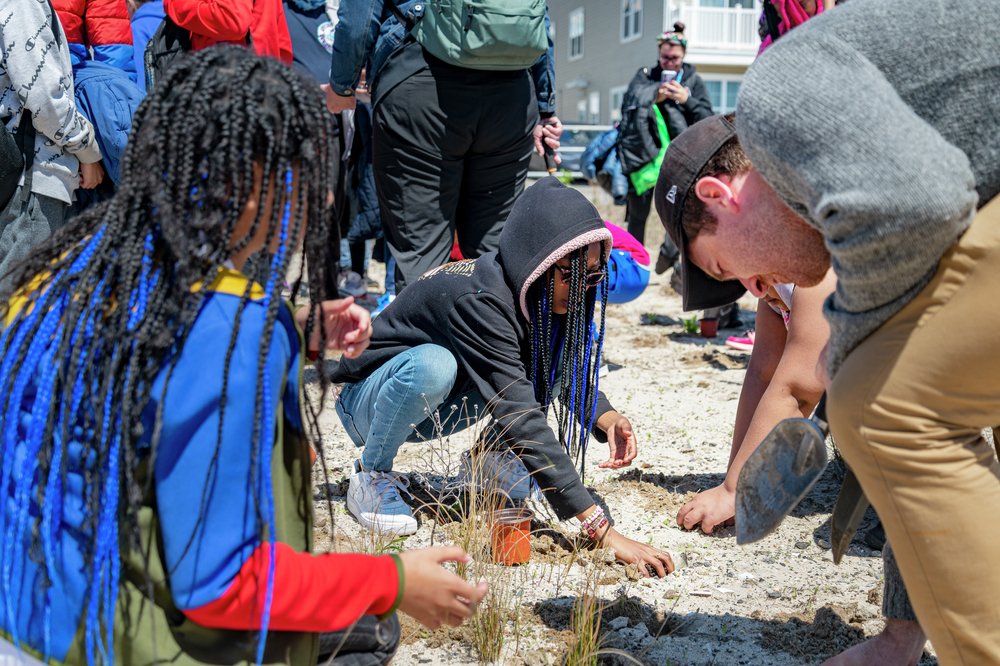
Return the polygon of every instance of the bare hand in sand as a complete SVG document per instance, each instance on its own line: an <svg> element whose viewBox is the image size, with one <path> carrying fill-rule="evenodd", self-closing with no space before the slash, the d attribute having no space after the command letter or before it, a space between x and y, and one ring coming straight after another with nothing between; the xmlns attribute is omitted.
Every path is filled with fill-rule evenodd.
<svg viewBox="0 0 1000 666"><path fill-rule="evenodd" d="M733 524L735 513L735 493L722 484L716 487L702 492L682 506L677 515L677 524L688 530L694 529L700 524L703 532L710 535L718 525L726 526Z"/></svg>
<svg viewBox="0 0 1000 666"><path fill-rule="evenodd" d="M653 569L658 577L663 577L674 571L675 567L670 555L666 552L628 538L619 533L613 528L609 528L601 541L601 546L613 548L617 561L629 564L637 564L640 572L645 578L650 576L647 565Z"/></svg>

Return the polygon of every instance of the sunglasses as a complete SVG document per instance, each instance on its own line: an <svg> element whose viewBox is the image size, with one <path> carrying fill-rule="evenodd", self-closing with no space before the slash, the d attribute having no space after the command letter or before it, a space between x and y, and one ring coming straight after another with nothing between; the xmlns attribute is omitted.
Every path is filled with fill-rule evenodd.
<svg viewBox="0 0 1000 666"><path fill-rule="evenodd" d="M594 288L601 284L607 276L606 270L598 270L586 273L586 284L588 288ZM569 267L564 267L557 264L553 266L558 270L561 279L565 284L570 281L572 269Z"/></svg>

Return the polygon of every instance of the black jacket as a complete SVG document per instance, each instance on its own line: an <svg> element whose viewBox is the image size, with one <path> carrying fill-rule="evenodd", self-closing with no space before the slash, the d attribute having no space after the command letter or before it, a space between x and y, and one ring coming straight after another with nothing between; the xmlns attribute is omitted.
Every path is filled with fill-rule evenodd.
<svg viewBox="0 0 1000 666"><path fill-rule="evenodd" d="M561 520L577 514L594 504L576 471L572 460L547 422L526 370L530 359L526 299L528 287L562 257L574 250L600 240L610 253L611 236L598 212L582 195L549 176L528 189L517 200L507 220L499 242L499 250L471 260L448 264L429 272L407 288L374 320L374 331L369 348L356 359L342 359L333 375L334 382L356 382L364 379L398 353L429 342L451 350L458 363L458 377L449 399L476 388L489 406L503 444L512 448L521 458ZM598 398L597 416L613 409L602 393ZM598 431L598 440L606 441Z"/></svg>
<svg viewBox="0 0 1000 666"><path fill-rule="evenodd" d="M638 170L653 160L659 152L660 143L652 108L660 83L661 67L658 65L651 69L647 67L640 68L633 77L623 98L620 123L619 156L624 173L628 175ZM689 126L714 114L710 98L703 80L690 63L683 63L681 83L689 89L689 99L683 105L672 101L661 102L658 106L667 123L669 136L672 140Z"/></svg>

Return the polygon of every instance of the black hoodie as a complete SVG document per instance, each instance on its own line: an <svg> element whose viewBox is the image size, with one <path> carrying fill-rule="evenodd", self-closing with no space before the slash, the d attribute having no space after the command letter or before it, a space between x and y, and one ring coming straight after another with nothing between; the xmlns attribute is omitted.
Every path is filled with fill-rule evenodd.
<svg viewBox="0 0 1000 666"><path fill-rule="evenodd" d="M580 193L561 184L555 177L546 177L528 189L516 200L500 237L499 250L471 260L449 264L429 272L404 290L376 319L370 346L356 359L343 359L333 374L334 382L360 382L398 353L429 342L451 350L458 363L458 374L450 399L476 388L489 406L505 445L517 452L561 520L576 515L594 504L576 471L573 462L547 422L526 370L530 356L526 296L531 283L543 276L556 261L572 251L598 241L603 242L606 256L611 250L611 235L597 211ZM613 409L602 393L598 396L597 417ZM607 441L599 431L594 433L600 441Z"/></svg>

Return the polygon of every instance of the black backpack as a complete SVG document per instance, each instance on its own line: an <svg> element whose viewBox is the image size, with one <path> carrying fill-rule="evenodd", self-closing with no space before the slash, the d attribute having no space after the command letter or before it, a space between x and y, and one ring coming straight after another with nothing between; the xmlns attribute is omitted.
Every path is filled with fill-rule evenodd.
<svg viewBox="0 0 1000 666"><path fill-rule="evenodd" d="M148 42L144 52L144 72L147 91L151 91L158 80L162 78L176 60L192 50L191 32L177 24L166 15ZM252 39L249 30L245 38L246 46L252 48Z"/></svg>
<svg viewBox="0 0 1000 666"><path fill-rule="evenodd" d="M638 71L630 83L622 101L620 131L618 145L623 174L628 175L638 170L654 159L659 151L659 143L650 131L653 105L659 84L649 78L648 69L644 68Z"/></svg>
<svg viewBox="0 0 1000 666"><path fill-rule="evenodd" d="M0 120L0 210L5 209L12 198L24 173L30 174L34 156L34 145L35 133L30 110L23 109L16 133L12 134L8 131L4 123ZM30 190L30 182L26 177L25 186L25 191Z"/></svg>
<svg viewBox="0 0 1000 666"><path fill-rule="evenodd" d="M150 91L171 65L183 54L192 50L192 44L190 32L176 24L168 15L163 20L148 42L144 52L144 72L147 91Z"/></svg>

